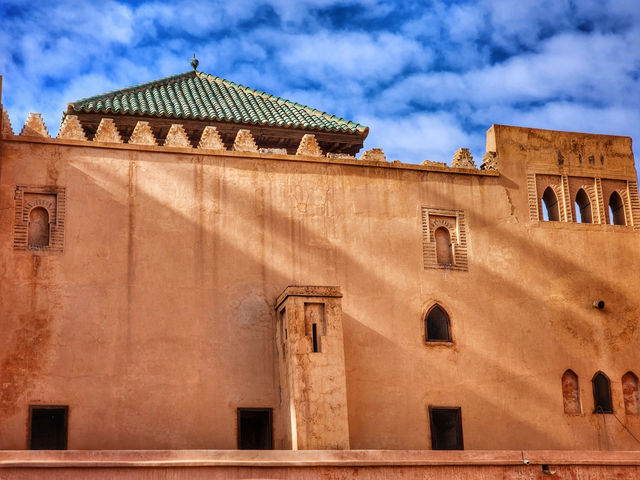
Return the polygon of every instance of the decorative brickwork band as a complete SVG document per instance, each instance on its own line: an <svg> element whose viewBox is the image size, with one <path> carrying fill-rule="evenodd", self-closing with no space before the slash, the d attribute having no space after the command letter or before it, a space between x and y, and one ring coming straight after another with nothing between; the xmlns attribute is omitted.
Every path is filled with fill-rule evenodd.
<svg viewBox="0 0 640 480"><path fill-rule="evenodd" d="M40 114L38 113L30 113L21 131L20 136L51 138L48 131Z"/></svg>
<svg viewBox="0 0 640 480"><path fill-rule="evenodd" d="M640 203L638 187L638 183L635 181L628 181L627 184L628 185L627 190L629 197L629 202L631 209L631 213L630 217L632 222L633 227L636 229L640 229Z"/></svg>
<svg viewBox="0 0 640 480"><path fill-rule="evenodd" d="M305 134L302 138L296 153L296 155L305 155L309 156L320 157L324 155L318 144L315 138L315 135L309 134Z"/></svg>
<svg viewBox="0 0 640 480"><path fill-rule="evenodd" d="M1 136L8 137L14 136L14 133L11 124L9 116L7 111L3 109L2 112L2 130L0 133Z"/></svg>
<svg viewBox="0 0 640 480"><path fill-rule="evenodd" d="M123 143L121 136L117 129L113 119L107 118L102 118L99 125L94 137L93 141L99 142L110 143Z"/></svg>
<svg viewBox="0 0 640 480"><path fill-rule="evenodd" d="M568 178L565 174L562 177L562 196L558 198L563 200L562 201L564 213L564 220L568 222L573 222L571 194L570 194Z"/></svg>
<svg viewBox="0 0 640 480"><path fill-rule="evenodd" d="M237 133L232 149L235 151L246 152L258 152L258 148L251 133L248 129L240 129Z"/></svg>
<svg viewBox="0 0 640 480"><path fill-rule="evenodd" d="M61 253L64 249L64 239L66 208L66 189L54 186L37 187L33 186L17 186L14 194L15 202L14 231L14 250L21 251L39 251L53 253ZM46 235L44 241L34 242L29 238L31 230L32 212L35 208L46 211L47 225L45 225Z"/></svg>
<svg viewBox="0 0 640 480"><path fill-rule="evenodd" d="M600 223L605 224L607 223L606 216L606 209L603 196L603 192L601 178L597 177L595 179L595 186L597 202L597 206Z"/></svg>
<svg viewBox="0 0 640 480"><path fill-rule="evenodd" d="M215 126L206 126L201 136L198 146L199 149L214 150L226 150L223 142Z"/></svg>
<svg viewBox="0 0 640 480"><path fill-rule="evenodd" d="M527 189L529 209L530 219L533 222L537 222L540 220L539 211L539 203L537 194L536 177L535 173L527 173Z"/></svg>
<svg viewBox="0 0 640 480"><path fill-rule="evenodd" d="M168 146L186 148L192 148L191 144L182 124L172 124L166 137L163 145Z"/></svg>
<svg viewBox="0 0 640 480"><path fill-rule="evenodd" d="M129 144L140 145L157 145L156 139L150 127L148 122L144 121L138 121L128 141Z"/></svg>
<svg viewBox="0 0 640 480"><path fill-rule="evenodd" d="M446 210L423 207L422 216L423 254L424 268L468 271L468 255L466 226L464 210ZM448 234L445 246L438 245L439 241L436 231L441 229ZM449 260L442 260L439 250L443 247L452 251Z"/></svg>
<svg viewBox="0 0 640 480"><path fill-rule="evenodd" d="M57 137L59 139L80 140L87 141L87 137L77 116L73 115L66 115L60 127Z"/></svg>

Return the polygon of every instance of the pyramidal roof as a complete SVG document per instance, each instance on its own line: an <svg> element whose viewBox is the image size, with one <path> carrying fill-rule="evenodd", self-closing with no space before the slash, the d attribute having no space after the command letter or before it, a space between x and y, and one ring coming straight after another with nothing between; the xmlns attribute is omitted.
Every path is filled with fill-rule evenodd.
<svg viewBox="0 0 640 480"><path fill-rule="evenodd" d="M79 100L69 104L66 114L89 113L132 115L235 123L353 134L366 136L369 127L291 101L208 74L194 70L189 72Z"/></svg>

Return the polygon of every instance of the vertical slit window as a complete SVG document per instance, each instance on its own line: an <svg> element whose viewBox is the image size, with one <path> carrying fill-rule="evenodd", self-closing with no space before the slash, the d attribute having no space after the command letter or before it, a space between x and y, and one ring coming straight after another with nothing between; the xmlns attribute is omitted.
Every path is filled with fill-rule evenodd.
<svg viewBox="0 0 640 480"><path fill-rule="evenodd" d="M315 352L315 353L319 352L318 338L317 333L317 324L313 322L312 327L312 336L313 352Z"/></svg>
<svg viewBox="0 0 640 480"><path fill-rule="evenodd" d="M611 396L610 381L606 375L601 372L597 372L592 379L594 402L594 413L600 414L607 413L613 413Z"/></svg>

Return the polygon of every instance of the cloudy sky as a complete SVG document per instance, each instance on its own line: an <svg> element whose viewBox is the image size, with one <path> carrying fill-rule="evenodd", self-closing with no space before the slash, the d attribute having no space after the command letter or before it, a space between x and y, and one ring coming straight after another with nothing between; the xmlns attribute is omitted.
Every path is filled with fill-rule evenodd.
<svg viewBox="0 0 640 480"><path fill-rule="evenodd" d="M388 158L417 163L425 159L450 162L456 148L469 147L479 163L483 154L485 130L493 123L632 136L636 159L640 160L640 8L637 0L488 0L484 1L320 0L231 0L198 4L193 1L66 1L1 0L0 5L0 73L3 77L3 101L10 114L14 130L19 131L29 111L41 112L52 135L57 134L62 112L69 101L191 70L188 62L195 51L201 70L368 125L371 130L365 148L382 147Z"/></svg>

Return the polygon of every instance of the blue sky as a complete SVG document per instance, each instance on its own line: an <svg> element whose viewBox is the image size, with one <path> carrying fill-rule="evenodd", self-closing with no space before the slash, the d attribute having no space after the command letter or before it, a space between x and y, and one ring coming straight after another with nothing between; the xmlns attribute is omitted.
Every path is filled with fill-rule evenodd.
<svg viewBox="0 0 640 480"><path fill-rule="evenodd" d="M468 1L304 0L242 0L200 3L180 0L136 2L26 1L2 0L0 7L0 73L3 77L3 102L10 115L14 130L19 131L29 111L41 112L53 137L67 103L81 98L191 70L188 62L195 51L201 70L368 125L371 130L364 148L382 147L389 158L416 164L425 159L450 162L456 148L468 146L479 164L484 152L485 130L493 123L632 136L636 160L640 159L640 4L633 0L502 0Z"/></svg>

